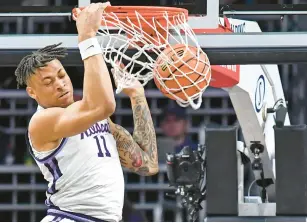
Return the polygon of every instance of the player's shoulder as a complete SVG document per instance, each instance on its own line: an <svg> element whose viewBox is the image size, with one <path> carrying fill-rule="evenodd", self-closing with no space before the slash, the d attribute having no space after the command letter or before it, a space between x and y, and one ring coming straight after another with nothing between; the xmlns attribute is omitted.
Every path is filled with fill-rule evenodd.
<svg viewBox="0 0 307 223"><path fill-rule="evenodd" d="M54 117L54 116L58 115L59 109L57 108L48 108L46 109L40 110L34 113L30 120L29 124L29 128L32 128L41 124L44 124L44 122L50 120L50 118Z"/></svg>
<svg viewBox="0 0 307 223"><path fill-rule="evenodd" d="M30 120L29 124L28 125L28 132L29 132L31 136L35 137L36 135L40 135L41 137L44 133L48 133L48 131L54 122L56 118L58 118L61 112L62 112L62 108L49 108L41 110L40 110L34 113Z"/></svg>

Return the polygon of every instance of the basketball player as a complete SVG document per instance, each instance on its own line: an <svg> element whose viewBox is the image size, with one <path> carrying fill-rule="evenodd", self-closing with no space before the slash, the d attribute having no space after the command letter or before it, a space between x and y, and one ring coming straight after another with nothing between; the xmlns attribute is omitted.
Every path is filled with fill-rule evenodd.
<svg viewBox="0 0 307 223"><path fill-rule="evenodd" d="M90 5L80 12L77 23L79 47L85 70L83 96L82 100L74 102L73 97L73 87L70 79L59 60L66 55L64 48L58 47L58 44L45 47L22 59L15 72L17 79L18 85L26 85L26 90L30 97L37 101L38 105L37 111L30 120L26 137L30 152L35 159L45 179L49 182L46 194L47 216L41 221L117 221L121 220L124 195L124 184L123 173L121 165L141 175L149 175L156 174L158 170L156 139L154 128L149 109L144 94L144 89L138 81L134 87L123 90L131 98L135 127L133 137L122 127L113 123L109 118L115 110L115 101L111 81L106 64L103 59L101 49L95 36L100 25L102 13L109 3L98 3Z"/></svg>

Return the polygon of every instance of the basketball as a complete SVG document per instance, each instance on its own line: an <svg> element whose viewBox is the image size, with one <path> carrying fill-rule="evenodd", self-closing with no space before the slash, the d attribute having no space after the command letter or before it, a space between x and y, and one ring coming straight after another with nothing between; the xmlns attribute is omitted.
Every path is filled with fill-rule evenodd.
<svg viewBox="0 0 307 223"><path fill-rule="evenodd" d="M167 47L158 57L156 61L155 71L154 77L154 81L158 89L167 97L174 100L177 99L171 94L173 94L185 101L188 99L184 93L185 92L189 98L196 94L205 89L209 84L211 77L211 71L208 57L204 52L200 50L199 53L197 48L192 46L188 46L181 44L177 44L172 46ZM170 63L168 62L173 61Z"/></svg>

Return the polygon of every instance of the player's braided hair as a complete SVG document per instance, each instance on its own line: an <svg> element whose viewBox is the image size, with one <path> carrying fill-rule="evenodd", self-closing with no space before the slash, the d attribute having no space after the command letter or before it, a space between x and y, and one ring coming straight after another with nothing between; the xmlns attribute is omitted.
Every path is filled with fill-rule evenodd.
<svg viewBox="0 0 307 223"><path fill-rule="evenodd" d="M26 85L27 80L35 71L38 68L46 66L47 63L55 59L59 59L63 58L67 55L66 50L66 48L62 47L58 47L63 43L59 43L57 44L49 45L32 53L32 54L26 56L22 59L17 68L15 71L15 73L17 84L17 89L21 86Z"/></svg>

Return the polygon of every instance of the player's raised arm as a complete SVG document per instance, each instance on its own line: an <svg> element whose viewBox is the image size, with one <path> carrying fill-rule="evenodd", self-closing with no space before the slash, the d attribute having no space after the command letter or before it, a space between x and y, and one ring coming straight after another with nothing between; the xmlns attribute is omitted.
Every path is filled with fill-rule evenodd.
<svg viewBox="0 0 307 223"><path fill-rule="evenodd" d="M77 25L79 41L79 46L81 53L82 59L84 60L85 74L84 83L83 98L92 109L99 108L102 119L109 117L110 113L113 113L115 109L115 101L112 84L108 70L104 60L101 54L101 49L96 38L94 38L100 26L101 22L101 16L106 6L110 3L100 3L96 4L92 4L88 7L79 13L77 21Z"/></svg>
<svg viewBox="0 0 307 223"><path fill-rule="evenodd" d="M115 101L110 76L101 54L101 49L95 37L101 22L101 15L108 3L92 4L86 8L79 14L77 22L80 52L83 60L85 69L84 80L83 97L81 101L73 103L73 91L71 82L63 67L56 56L57 49L51 52L48 51L47 47L38 51L32 55L24 59L16 71L17 80L22 73L24 75L28 94L37 101L39 105L46 108L40 112L37 112L33 117L29 125L29 133L36 149L44 151L55 147L46 145L63 138L72 136L84 131L98 121L108 118L115 111Z"/></svg>
<svg viewBox="0 0 307 223"><path fill-rule="evenodd" d="M121 126L116 124L109 120L110 126L111 131L116 141L121 163L125 167L138 174L146 176L153 175L159 171L157 149L155 128L154 127L150 111L148 106L143 87L137 80L134 87L125 89L122 91L130 97L133 112L134 126L133 136L125 129Z"/></svg>

